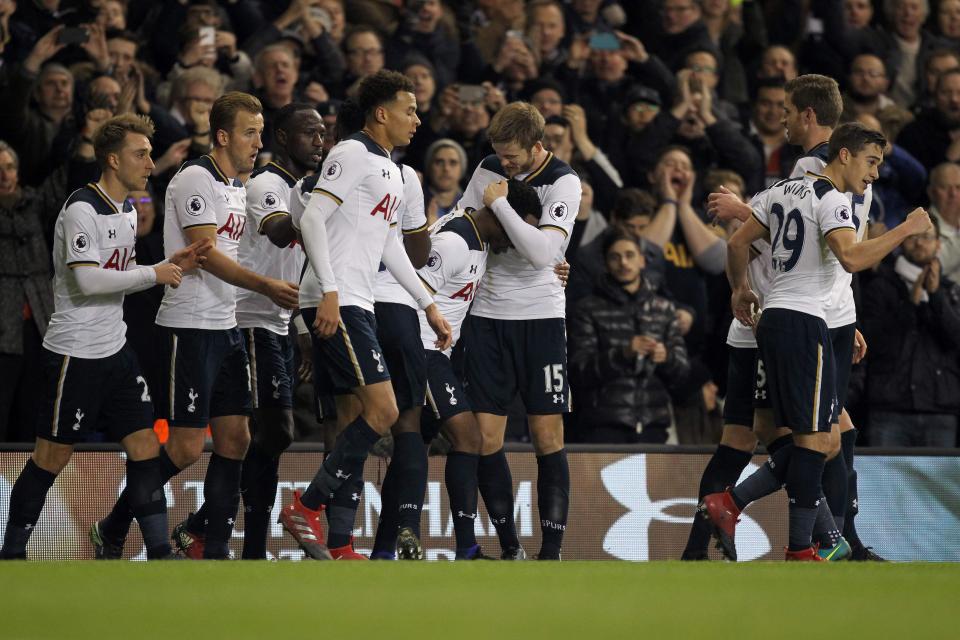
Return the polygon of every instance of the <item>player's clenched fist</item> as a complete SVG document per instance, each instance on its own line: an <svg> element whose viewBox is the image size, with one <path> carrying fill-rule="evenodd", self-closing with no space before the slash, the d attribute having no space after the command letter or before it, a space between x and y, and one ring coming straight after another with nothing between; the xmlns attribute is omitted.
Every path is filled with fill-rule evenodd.
<svg viewBox="0 0 960 640"><path fill-rule="evenodd" d="M913 232L915 234L919 234L926 233L934 228L928 215L927 211L920 207L918 207L909 213L906 220L911 223Z"/></svg>

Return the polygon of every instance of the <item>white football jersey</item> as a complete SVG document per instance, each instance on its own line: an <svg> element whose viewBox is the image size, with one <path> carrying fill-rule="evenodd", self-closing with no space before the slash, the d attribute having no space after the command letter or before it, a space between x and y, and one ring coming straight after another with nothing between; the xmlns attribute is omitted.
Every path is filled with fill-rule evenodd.
<svg viewBox="0 0 960 640"><path fill-rule="evenodd" d="M754 242L750 250L752 259L748 266L748 281L752 290L757 294L762 309L774 275L772 264L770 243L765 240L761 239ZM734 318L728 330L727 345L738 348L757 348L754 330Z"/></svg>
<svg viewBox="0 0 960 640"><path fill-rule="evenodd" d="M403 202L404 191L400 168L391 160L388 152L363 133L359 132L343 140L334 147L324 162L310 197L332 198L338 206L326 223L331 263L336 281L340 306L355 306L373 312L376 279L384 248L392 226L396 224L396 215ZM314 287L308 286L306 292L301 287L300 308L315 307L322 295L312 300ZM293 220L299 230L303 210ZM310 268L304 278L316 277Z"/></svg>
<svg viewBox="0 0 960 640"><path fill-rule="evenodd" d="M487 244L482 240L475 222L470 212L456 210L436 222L431 233L431 251L426 265L417 272L433 296L439 310L451 326L453 338L448 354L459 339L463 323L486 269L489 252ZM419 311L421 336L425 350L435 350L436 335L427 322L425 312Z"/></svg>
<svg viewBox="0 0 960 640"><path fill-rule="evenodd" d="M272 161L253 173L246 183L246 198L247 224L238 249L238 262L245 268L271 278L292 282L298 282L304 259L302 248L295 241L285 248L278 247L264 234L264 222L290 215L290 203L296 179L285 169ZM244 289L237 289L236 324L241 328L263 328L279 335L287 335L292 312L278 306L261 294Z"/></svg>
<svg viewBox="0 0 960 640"><path fill-rule="evenodd" d="M840 229L854 229L849 201L827 179L808 177L784 180L758 195L752 208L754 218L769 230L771 241L771 264L774 274L770 289L765 301L765 308L781 308L793 310L824 318L832 289L835 274L833 266L827 259L830 252L825 236Z"/></svg>
<svg viewBox="0 0 960 640"><path fill-rule="evenodd" d="M397 224L390 232L400 236L416 233L426 229L427 225L423 191L415 170L407 165L400 165L404 191L403 204L397 211ZM377 276L375 292L375 302L401 303L417 310L417 304L381 262Z"/></svg>
<svg viewBox="0 0 960 640"><path fill-rule="evenodd" d="M581 185L576 173L565 163L549 153L543 163L528 174L515 176L534 187L541 202L542 210L539 227L564 234L564 239L553 261L542 269L535 268L514 249L489 257L486 276L482 282L471 311L473 315L497 319L520 319L563 318L565 314L565 294L560 282L553 271L554 266L563 261L579 208L581 196ZM492 155L484 159L475 171L456 208L478 210L483 207L483 191L488 184L507 178L498 158Z"/></svg>
<svg viewBox="0 0 960 640"><path fill-rule="evenodd" d="M321 284L304 251L304 261L299 276L299 308L303 309L310 308L316 308L322 299L323 295ZM293 227L300 233L300 223L305 209L320 178L320 174L314 174L300 179L291 190L290 201L290 211Z"/></svg>
<svg viewBox="0 0 960 640"><path fill-rule="evenodd" d="M131 204L113 201L97 184L91 183L73 192L68 198L55 223L53 256L55 309L43 340L43 346L54 353L81 358L104 358L119 352L125 342L126 325L123 321L124 292L87 296L80 291L73 269L94 267L123 271L135 263L135 250L137 215Z"/></svg>
<svg viewBox="0 0 960 640"><path fill-rule="evenodd" d="M225 175L211 155L206 155L196 160L185 163L168 185L165 198L164 242L165 254L168 258L189 244L185 230L198 227L211 227L216 229L216 248L232 260L237 260L238 249L246 223L246 191L240 182ZM158 325L170 327L208 329L229 329L236 326L236 288L206 271L199 269L184 275L178 288L167 287L156 320Z"/></svg>
<svg viewBox="0 0 960 640"><path fill-rule="evenodd" d="M837 328L855 323L857 318L855 301L852 288L853 275L845 270L831 251L828 257L835 270L834 284L826 309L826 321L828 328ZM845 194L850 203L852 219L856 230L858 242L862 241L866 231L873 196L872 185L869 185L861 197L849 192ZM826 165L828 143L822 143L798 160L791 175L791 179L809 174L818 176Z"/></svg>

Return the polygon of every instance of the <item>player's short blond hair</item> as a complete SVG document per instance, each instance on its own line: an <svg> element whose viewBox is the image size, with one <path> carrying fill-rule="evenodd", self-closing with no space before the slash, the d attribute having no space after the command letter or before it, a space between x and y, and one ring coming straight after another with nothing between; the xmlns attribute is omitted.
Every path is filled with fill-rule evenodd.
<svg viewBox="0 0 960 640"><path fill-rule="evenodd" d="M95 132L93 137L94 155L102 171L107 165L107 158L110 154L117 153L123 148L128 133L142 134L149 139L153 136L155 129L154 124L148 116L133 114L122 114L111 118L102 124Z"/></svg>
<svg viewBox="0 0 960 640"><path fill-rule="evenodd" d="M545 127L545 119L538 109L528 102L513 102L500 109L493 117L487 131L488 140L494 144L505 144L516 143L523 149L528 150L543 139Z"/></svg>

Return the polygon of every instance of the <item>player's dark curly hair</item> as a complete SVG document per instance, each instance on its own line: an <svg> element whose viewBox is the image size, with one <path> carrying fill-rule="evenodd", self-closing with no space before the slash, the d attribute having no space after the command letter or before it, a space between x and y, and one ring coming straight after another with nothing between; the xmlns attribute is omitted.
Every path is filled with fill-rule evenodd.
<svg viewBox="0 0 960 640"><path fill-rule="evenodd" d="M414 85L411 80L399 72L382 69L376 73L366 77L359 84L356 95L356 102L360 107L365 118L370 118L376 108L393 101L399 91L414 93Z"/></svg>
<svg viewBox="0 0 960 640"><path fill-rule="evenodd" d="M365 113L353 98L349 98L340 105L337 115L335 133L336 141L339 142L362 129L365 121Z"/></svg>
<svg viewBox="0 0 960 640"><path fill-rule="evenodd" d="M508 180L508 191L507 200L510 205L519 216L523 218L529 215L539 219L542 211L542 206L539 198L534 188L525 182L513 179Z"/></svg>

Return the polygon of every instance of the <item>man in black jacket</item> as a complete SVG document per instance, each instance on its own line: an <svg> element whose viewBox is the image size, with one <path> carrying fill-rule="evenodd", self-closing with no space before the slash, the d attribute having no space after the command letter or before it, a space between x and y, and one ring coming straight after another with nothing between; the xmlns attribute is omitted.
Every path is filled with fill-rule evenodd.
<svg viewBox="0 0 960 640"><path fill-rule="evenodd" d="M569 322L570 363L573 387L581 408L581 418L589 416L589 423L580 427L588 442L602 443L665 442L671 419L669 386L683 379L689 371L686 349L672 302L656 295L650 284L643 279L644 257L637 239L632 235L622 233L609 236L604 248L607 273L595 293L578 304Z"/></svg>
<svg viewBox="0 0 960 640"><path fill-rule="evenodd" d="M879 274L866 289L863 300L863 324L870 351L867 361L867 391L870 443L875 446L909 446L956 447L960 404L960 285L941 277L937 254L940 243L937 230L933 229L924 234L908 237L903 244L903 253L892 266L883 265ZM938 221L931 217L935 227Z"/></svg>

